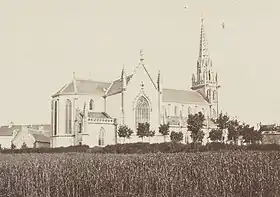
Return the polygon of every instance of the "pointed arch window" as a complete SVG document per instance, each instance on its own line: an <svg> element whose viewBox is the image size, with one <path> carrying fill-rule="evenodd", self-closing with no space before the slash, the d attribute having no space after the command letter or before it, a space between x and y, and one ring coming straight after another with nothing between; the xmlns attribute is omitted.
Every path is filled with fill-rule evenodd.
<svg viewBox="0 0 280 197"><path fill-rule="evenodd" d="M91 99L89 103L89 110L94 110L94 101Z"/></svg>
<svg viewBox="0 0 280 197"><path fill-rule="evenodd" d="M54 101L54 118L53 133L55 135L57 135L57 130L58 116L58 101Z"/></svg>
<svg viewBox="0 0 280 197"><path fill-rule="evenodd" d="M213 109L212 112L212 118L216 119L217 118L217 114L215 109Z"/></svg>
<svg viewBox="0 0 280 197"><path fill-rule="evenodd" d="M192 114L192 112L191 107L188 107L188 115Z"/></svg>
<svg viewBox="0 0 280 197"><path fill-rule="evenodd" d="M211 90L209 88L207 91L207 98L210 99L211 97Z"/></svg>
<svg viewBox="0 0 280 197"><path fill-rule="evenodd" d="M102 126L99 132L98 145L100 146L104 146L105 144L105 130Z"/></svg>
<svg viewBox="0 0 280 197"><path fill-rule="evenodd" d="M68 98L66 101L66 134L71 134L72 132L72 104L70 100Z"/></svg>
<svg viewBox="0 0 280 197"><path fill-rule="evenodd" d="M147 100L144 96L141 96L138 100L136 105L135 116L135 125L137 129L139 123L150 123L150 108L149 104Z"/></svg>
<svg viewBox="0 0 280 197"><path fill-rule="evenodd" d="M216 100L216 91L213 91L212 95L212 99L215 100Z"/></svg>
<svg viewBox="0 0 280 197"><path fill-rule="evenodd" d="M176 105L174 108L174 116L178 116L178 107Z"/></svg>

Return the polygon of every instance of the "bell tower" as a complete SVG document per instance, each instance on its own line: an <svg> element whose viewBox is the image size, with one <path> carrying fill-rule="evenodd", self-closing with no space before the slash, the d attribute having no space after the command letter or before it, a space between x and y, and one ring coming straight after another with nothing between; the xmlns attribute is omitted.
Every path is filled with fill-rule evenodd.
<svg viewBox="0 0 280 197"><path fill-rule="evenodd" d="M204 19L202 16L201 21L200 34L199 53L198 58L196 63L197 69L196 74L192 74L192 85L191 89L196 91L200 93L210 104L211 107L210 112L210 117L212 118L216 118L219 112L218 111L218 90L220 86L218 82L218 73L213 71L212 62L210 58L208 46L208 42L206 36L204 24Z"/></svg>

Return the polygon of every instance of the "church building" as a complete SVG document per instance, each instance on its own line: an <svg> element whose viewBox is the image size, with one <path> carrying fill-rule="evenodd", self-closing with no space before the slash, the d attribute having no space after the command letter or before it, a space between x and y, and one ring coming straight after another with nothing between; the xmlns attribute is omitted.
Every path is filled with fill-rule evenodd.
<svg viewBox="0 0 280 197"><path fill-rule="evenodd" d="M184 136L183 143L187 143L191 142L191 132L187 128L187 119L189 114L202 112L206 118L204 131L205 133L203 144L207 143L210 129L216 127L212 120L216 118L218 114L218 92L219 86L217 73L213 71L212 64L208 50L208 46L202 18L201 23L199 50L198 58L196 63L197 71L192 77L192 86L190 90L165 89L162 85L162 74L158 72L156 80L152 78L147 69L142 50L140 53L140 60L133 73L129 74L125 72L124 68L121 70L119 78L111 82L104 82L89 80L76 79L74 74L73 80L52 96L51 118L52 124L51 147L61 147L72 146L82 144L92 147L97 146L105 146L110 144L123 143L123 139L119 139L117 135L117 130L120 125L126 125L134 131L131 137L124 142L136 142L143 141L136 134L138 123L150 123L150 129L155 131L155 136L143 140L152 143L164 142L164 137L158 131L159 125L165 123L170 123L170 131L182 132Z"/></svg>

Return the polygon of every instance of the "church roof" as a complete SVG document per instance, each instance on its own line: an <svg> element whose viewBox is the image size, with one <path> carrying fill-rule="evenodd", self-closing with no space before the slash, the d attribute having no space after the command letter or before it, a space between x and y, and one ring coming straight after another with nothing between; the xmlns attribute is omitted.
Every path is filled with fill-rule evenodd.
<svg viewBox="0 0 280 197"><path fill-rule="evenodd" d="M88 112L88 117L91 118L111 118L107 113L103 112Z"/></svg>
<svg viewBox="0 0 280 197"><path fill-rule="evenodd" d="M109 89L109 87L111 83L105 82L96 81L90 80L83 80L77 79L76 82L76 93L79 94L88 94L103 93L105 92L108 87ZM61 88L58 92L53 95L53 97L60 95L68 95L75 94L74 82L72 81Z"/></svg>
<svg viewBox="0 0 280 197"><path fill-rule="evenodd" d="M42 132L30 129L29 128L29 133L33 136L36 142L39 142L50 143L50 135L49 137L50 133L49 132L43 133Z"/></svg>
<svg viewBox="0 0 280 197"><path fill-rule="evenodd" d="M121 93L122 89L122 83L121 79L116 79L118 80L113 81L109 88L109 89L106 94L106 96L109 96L114 95L120 93ZM128 76L127 77L127 84L128 84L133 75L132 74Z"/></svg>
<svg viewBox="0 0 280 197"><path fill-rule="evenodd" d="M166 102L173 102L191 104L209 104L199 92L187 90L183 90L167 89L163 89L163 93L162 91L163 97L163 101Z"/></svg>
<svg viewBox="0 0 280 197"><path fill-rule="evenodd" d="M11 136L13 135L13 131L15 130L19 130L21 127L21 125L14 125L10 126L6 125L5 126L1 126L0 129L0 136Z"/></svg>

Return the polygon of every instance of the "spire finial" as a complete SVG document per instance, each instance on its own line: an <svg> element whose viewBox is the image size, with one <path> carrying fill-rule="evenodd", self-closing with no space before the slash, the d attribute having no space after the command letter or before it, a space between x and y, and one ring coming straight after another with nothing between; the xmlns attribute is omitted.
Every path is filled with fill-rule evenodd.
<svg viewBox="0 0 280 197"><path fill-rule="evenodd" d="M73 83L75 95L77 92L76 79L76 74L77 73L73 72Z"/></svg>
<svg viewBox="0 0 280 197"><path fill-rule="evenodd" d="M143 62L144 60L144 56L143 49L141 49L140 52L140 61Z"/></svg>

